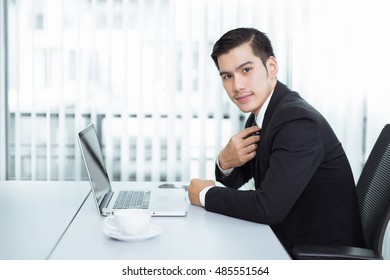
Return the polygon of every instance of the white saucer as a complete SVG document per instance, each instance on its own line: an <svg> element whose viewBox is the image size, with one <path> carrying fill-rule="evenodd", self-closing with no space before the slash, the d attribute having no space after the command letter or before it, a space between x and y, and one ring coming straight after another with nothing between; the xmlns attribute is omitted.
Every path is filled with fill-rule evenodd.
<svg viewBox="0 0 390 280"><path fill-rule="evenodd" d="M117 231L114 231L105 227L103 227L103 232L108 236L115 239L125 241L138 241L148 239L154 237L158 235L162 232L162 227L158 225L154 224L150 224L149 228L148 229L145 233L136 235L125 235Z"/></svg>

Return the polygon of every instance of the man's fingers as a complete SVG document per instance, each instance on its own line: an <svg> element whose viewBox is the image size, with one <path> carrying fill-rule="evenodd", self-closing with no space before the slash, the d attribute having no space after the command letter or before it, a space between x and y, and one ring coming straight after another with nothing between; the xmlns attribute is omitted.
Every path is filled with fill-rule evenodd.
<svg viewBox="0 0 390 280"><path fill-rule="evenodd" d="M250 135L261 130L260 129L258 126L254 126L246 128L243 130L241 131L246 134L246 136Z"/></svg>
<svg viewBox="0 0 390 280"><path fill-rule="evenodd" d="M250 144L252 145L248 145L244 150L244 153L247 154L254 152L257 150L257 144Z"/></svg>
<svg viewBox="0 0 390 280"><path fill-rule="evenodd" d="M255 126L253 126L246 128L239 133L239 134L242 139L247 138L253 134L261 130L260 129L257 125Z"/></svg>
<svg viewBox="0 0 390 280"><path fill-rule="evenodd" d="M256 143L259 142L260 138L261 137L257 135L254 135L250 136L243 140L243 146L246 147Z"/></svg>

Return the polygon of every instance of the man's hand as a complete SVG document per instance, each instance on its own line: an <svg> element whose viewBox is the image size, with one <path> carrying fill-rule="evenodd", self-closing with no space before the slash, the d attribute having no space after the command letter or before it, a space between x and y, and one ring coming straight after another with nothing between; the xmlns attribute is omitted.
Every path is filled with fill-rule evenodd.
<svg viewBox="0 0 390 280"><path fill-rule="evenodd" d="M189 186L188 187L188 194L191 204L199 206L202 206L200 202L199 195L201 191L207 187L214 186L215 186L215 182L212 180L206 180L196 179L192 179Z"/></svg>
<svg viewBox="0 0 390 280"><path fill-rule="evenodd" d="M234 167L238 167L243 165L252 159L256 156L257 143L260 139L260 136L256 135L251 135L260 130L259 126L253 126L245 129L240 132L232 137L227 144L224 149L220 152L219 157L219 165L223 170L227 170Z"/></svg>

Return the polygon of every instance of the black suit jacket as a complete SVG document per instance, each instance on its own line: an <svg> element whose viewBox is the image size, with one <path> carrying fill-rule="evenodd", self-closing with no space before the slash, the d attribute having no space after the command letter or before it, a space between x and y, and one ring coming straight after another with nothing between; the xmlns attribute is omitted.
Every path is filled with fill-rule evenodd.
<svg viewBox="0 0 390 280"><path fill-rule="evenodd" d="M330 126L323 116L296 93L278 81L266 111L260 135L260 140L255 158L241 167L235 168L230 176L224 177L216 166L216 179L228 188L216 187L212 188L206 193L205 206L207 210L259 223L269 224L290 255L294 245L309 245L332 244L359 246L365 247L353 175L345 152ZM236 190L253 177L256 191L246 191ZM254 116L252 113L246 122L246 127L253 123Z"/></svg>

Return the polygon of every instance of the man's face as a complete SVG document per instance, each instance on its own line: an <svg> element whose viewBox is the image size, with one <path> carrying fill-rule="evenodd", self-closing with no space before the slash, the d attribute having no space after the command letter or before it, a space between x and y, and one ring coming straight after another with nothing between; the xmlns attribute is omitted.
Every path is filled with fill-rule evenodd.
<svg viewBox="0 0 390 280"><path fill-rule="evenodd" d="M272 93L276 84L277 64L275 57L270 57L266 63L266 68L259 57L253 54L252 48L249 43L245 43L218 57L218 63L224 88L231 99L238 107L242 112L253 112L256 116L263 105L268 96Z"/></svg>

